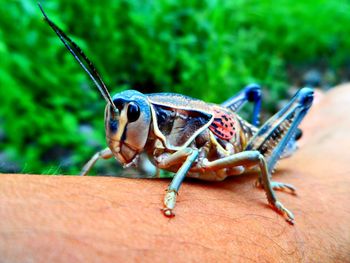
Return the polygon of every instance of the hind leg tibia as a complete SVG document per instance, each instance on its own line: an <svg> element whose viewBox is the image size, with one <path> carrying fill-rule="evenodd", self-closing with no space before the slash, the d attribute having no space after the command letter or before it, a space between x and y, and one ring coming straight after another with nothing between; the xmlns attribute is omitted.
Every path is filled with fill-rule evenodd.
<svg viewBox="0 0 350 263"><path fill-rule="evenodd" d="M277 187L279 183L275 183L270 180L270 176L268 170L266 161L264 157L260 152L256 151L245 151L236 154L225 157L224 158L212 161L206 161L201 165L202 169L213 171L224 169L230 169L234 167L240 166L245 167L251 167L258 166L261 173L260 177L260 181L262 186L265 191L268 201L271 206L285 217L288 222L293 223L294 218L293 214L278 201L276 195L274 191L274 187Z"/></svg>

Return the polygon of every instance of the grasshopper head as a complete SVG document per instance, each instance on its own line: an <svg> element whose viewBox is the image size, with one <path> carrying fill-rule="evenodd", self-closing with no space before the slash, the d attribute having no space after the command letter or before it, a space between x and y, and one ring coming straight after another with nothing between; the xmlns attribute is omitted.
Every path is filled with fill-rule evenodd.
<svg viewBox="0 0 350 263"><path fill-rule="evenodd" d="M118 112L109 104L107 105L105 113L105 125L107 141L109 147L115 156L122 164L127 165L132 163L138 155L144 149L149 133L151 122L151 112L149 103L145 95L135 90L128 90L117 94L112 98L113 103L118 110Z"/></svg>
<svg viewBox="0 0 350 263"><path fill-rule="evenodd" d="M150 107L146 96L136 91L131 90L120 93L111 98L107 88L99 74L94 66L77 44L72 41L64 32L49 19L40 4L39 5L45 20L58 36L65 46L93 81L103 97L108 102L105 114L105 124L107 136L107 141L110 148L113 153L120 162L125 165L132 164L135 159L145 146L148 136L151 120L151 116Z"/></svg>

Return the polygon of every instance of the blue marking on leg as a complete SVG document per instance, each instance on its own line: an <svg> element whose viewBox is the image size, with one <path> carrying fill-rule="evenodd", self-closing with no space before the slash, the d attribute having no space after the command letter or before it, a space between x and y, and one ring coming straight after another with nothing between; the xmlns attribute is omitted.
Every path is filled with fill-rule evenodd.
<svg viewBox="0 0 350 263"><path fill-rule="evenodd" d="M261 89L260 85L256 84L251 84L247 86L246 86L244 90L245 90L245 95L247 100L254 103L254 106L252 120L252 124L256 126L259 126L260 122L259 120L260 118L261 104L262 96Z"/></svg>

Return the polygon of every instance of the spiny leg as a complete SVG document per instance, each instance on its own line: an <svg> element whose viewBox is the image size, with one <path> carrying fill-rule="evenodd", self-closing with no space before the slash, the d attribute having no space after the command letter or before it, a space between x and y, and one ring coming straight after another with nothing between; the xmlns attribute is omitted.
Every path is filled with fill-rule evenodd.
<svg viewBox="0 0 350 263"><path fill-rule="evenodd" d="M273 184L270 180L269 174L266 161L264 157L260 152L256 151L244 151L224 158L213 161L206 160L202 165L203 169L208 170L212 170L229 169L238 166L248 167L252 167L258 164L261 174L261 181L267 197L269 204L280 213L284 216L289 223L293 224L294 217L293 214L278 201L273 188Z"/></svg>
<svg viewBox="0 0 350 263"><path fill-rule="evenodd" d="M249 84L241 91L221 104L221 106L226 107L230 109L235 112L239 111L247 102L253 102L254 104L253 114L252 119L252 124L256 126L259 126L260 113L261 107L261 89L260 85L256 84Z"/></svg>
<svg viewBox="0 0 350 263"><path fill-rule="evenodd" d="M170 155L166 154L160 155L162 156L157 157L158 165L159 168L166 168L175 165L183 163L173 178L167 189L166 194L164 198L164 208L162 209L165 216L170 217L174 216L173 210L175 206L176 202L176 196L181 185L187 173L198 156L199 153L198 150L190 148L186 148L176 152Z"/></svg>
<svg viewBox="0 0 350 263"><path fill-rule="evenodd" d="M112 157L113 155L110 149L108 147L101 151L100 151L93 155L93 156L84 166L81 171L80 175L83 176L87 175L88 173L95 164L99 159L108 159Z"/></svg>
<svg viewBox="0 0 350 263"><path fill-rule="evenodd" d="M258 131L249 142L245 150L258 150L266 158L270 174L286 148L290 147L291 143L295 143L295 139L298 132L298 126L308 111L312 104L313 98L313 90L309 88L304 88L299 90L287 105L267 121ZM289 189L294 194L295 189L292 185L278 182L271 182L272 187L276 189L283 190ZM262 185L262 178L258 177L257 185Z"/></svg>

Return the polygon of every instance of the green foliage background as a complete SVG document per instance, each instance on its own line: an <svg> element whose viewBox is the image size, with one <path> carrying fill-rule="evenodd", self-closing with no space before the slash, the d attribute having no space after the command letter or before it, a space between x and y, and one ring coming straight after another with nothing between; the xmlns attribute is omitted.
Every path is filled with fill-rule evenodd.
<svg viewBox="0 0 350 263"><path fill-rule="evenodd" d="M96 65L112 93L131 88L146 92L168 91L181 93L213 102L223 101L250 82L259 82L268 92L269 96L264 99L273 108L272 102L286 96L286 91L292 81L287 74L287 68L305 68L320 65L336 73L334 82L341 81L343 68L349 68L350 62L349 56L350 44L349 30L350 20L350 2L346 0L314 0L304 1L282 0L278 1L232 0L185 0L133 0L75 1L62 0L58 1L41 1L50 18L74 39ZM105 147L103 120L104 102L92 83L66 50L56 36L44 22L35 1L19 0L15 1L1 1L0 6L0 172L59 173L77 173L87 159L96 151Z"/></svg>

